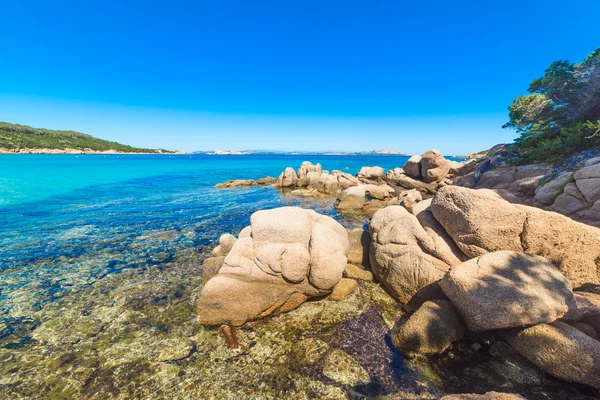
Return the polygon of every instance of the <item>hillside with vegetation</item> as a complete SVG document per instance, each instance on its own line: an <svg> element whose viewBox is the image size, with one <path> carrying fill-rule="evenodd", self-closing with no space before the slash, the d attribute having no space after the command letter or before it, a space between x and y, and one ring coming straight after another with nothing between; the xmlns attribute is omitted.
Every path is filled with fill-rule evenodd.
<svg viewBox="0 0 600 400"><path fill-rule="evenodd" d="M0 149L10 152L19 152L25 150L32 150L36 151L45 150L58 150L65 151L70 150L90 152L110 152L112 151L122 153L156 153L163 152L153 149L139 148L114 142L96 138L90 135L73 131L53 130L37 128L33 128L28 126L0 122Z"/></svg>
<svg viewBox="0 0 600 400"><path fill-rule="evenodd" d="M557 61L551 64L543 77L533 80L528 89L529 94L517 97L509 107L510 121L503 127L515 129L520 135L512 148L516 153L514 160L517 164L524 164L544 162L555 163L580 151L600 149L600 47L580 62L575 64L568 61Z"/></svg>

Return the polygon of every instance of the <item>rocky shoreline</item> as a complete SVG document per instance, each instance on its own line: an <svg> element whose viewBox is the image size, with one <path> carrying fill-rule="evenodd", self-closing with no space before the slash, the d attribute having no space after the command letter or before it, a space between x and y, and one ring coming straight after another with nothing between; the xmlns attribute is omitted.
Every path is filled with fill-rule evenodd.
<svg viewBox="0 0 600 400"><path fill-rule="evenodd" d="M203 266L203 287L199 295L198 318L199 324L228 327L224 336L234 349L244 349L245 343L230 337L253 320L299 312L309 303L350 301L366 285L384 288L390 308L369 304L384 322L381 329L404 359L426 360L430 366L451 356L470 342L474 350L463 352L463 363L486 361L489 369L469 385L433 384L436 379L447 379L450 371L436 369L425 386L427 393L395 394L415 398L455 393L457 387L467 387L480 394L448 395L446 399L600 398L600 232L596 210L599 204L600 158L588 153L558 170L547 165L513 166L506 164L503 146L491 150L485 157L458 163L447 160L435 149L411 158L404 167L384 172L380 167L365 167L355 176L339 171L325 172L319 164L303 163L297 171L288 167L270 187L302 196L331 196L339 212L355 212L369 216L368 230L347 231L334 220L311 211L290 207L256 212L237 238L226 234ZM319 349L309 363L346 391L363 387L381 378L370 375L364 355L347 353L314 343ZM502 377L504 384L486 390L488 375ZM240 182L223 187L248 186ZM547 386L549 377L558 379Z"/></svg>
<svg viewBox="0 0 600 400"><path fill-rule="evenodd" d="M67 149L34 149L26 148L14 149L0 148L0 155L3 154L102 154L106 155L113 154L136 155L137 154L141 155L156 154L193 154L190 152L168 151L146 152L121 152L113 150L99 151L88 149L83 150L66 148Z"/></svg>

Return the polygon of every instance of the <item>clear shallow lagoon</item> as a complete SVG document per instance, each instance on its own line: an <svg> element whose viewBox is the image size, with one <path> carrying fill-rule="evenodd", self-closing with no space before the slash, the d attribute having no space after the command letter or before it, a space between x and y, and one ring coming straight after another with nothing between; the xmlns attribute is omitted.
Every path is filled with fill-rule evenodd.
<svg viewBox="0 0 600 400"><path fill-rule="evenodd" d="M549 378L517 355L490 358L485 342L470 339L452 348L453 357L441 355L427 361L405 359L391 344L388 327L402 315L402 308L377 283L362 281L357 292L342 302L310 301L290 313L250 322L238 331L242 352L228 350L217 329L197 326L196 301L201 285L201 262L222 233L236 233L248 224L254 210L297 204L333 216L348 228L364 226L364 217L344 217L335 212L333 198L317 199L285 195L272 188L214 189L215 184L226 180L277 176L287 165L296 168L304 161L321 162L325 169L355 173L363 166L378 165L386 169L402 166L408 157L386 156L330 156L78 155L0 155L0 398L104 399L109 398L186 398L335 399L379 395L395 398L432 398L442 393L499 390L519 391L532 398L588 398L589 390ZM354 387L340 385L323 374L323 355L330 349L341 349L360 362L371 378L371 383ZM473 353L475 344L484 350Z"/></svg>

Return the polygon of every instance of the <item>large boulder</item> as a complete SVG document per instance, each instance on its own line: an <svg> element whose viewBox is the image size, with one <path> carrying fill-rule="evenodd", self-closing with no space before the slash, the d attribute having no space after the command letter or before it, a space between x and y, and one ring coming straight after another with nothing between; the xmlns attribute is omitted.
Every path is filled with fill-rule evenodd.
<svg viewBox="0 0 600 400"><path fill-rule="evenodd" d="M386 174L387 181L393 184L401 187L408 190L415 189L421 192L433 194L436 193L437 183L427 183L408 176L402 168L397 168L393 169L390 169Z"/></svg>
<svg viewBox="0 0 600 400"><path fill-rule="evenodd" d="M421 157L421 172L423 180L429 183L442 181L448 175L450 168L450 164L448 160L444 158L440 152L432 149L424 153Z"/></svg>
<svg viewBox="0 0 600 400"><path fill-rule="evenodd" d="M422 179L421 168L421 155L412 155L407 161L403 168L404 172L409 176L416 179Z"/></svg>
<svg viewBox="0 0 600 400"><path fill-rule="evenodd" d="M562 215L532 207L509 203L501 198L495 193L488 190L476 190L453 186L448 186L440 189L432 201L431 209L435 217L465 254L471 258L499 250L510 250L540 255L550 260L565 276L574 289L586 283L600 283L600 229L574 221Z"/></svg>
<svg viewBox="0 0 600 400"><path fill-rule="evenodd" d="M331 174L337 178L340 189L344 190L350 187L360 185L361 183L359 179L352 175L338 170L334 170Z"/></svg>
<svg viewBox="0 0 600 400"><path fill-rule="evenodd" d="M556 321L551 324L542 324L527 328L508 336L507 339L511 346L533 363L548 373L558 378L571 382L582 383L600 390L600 343L579 330L560 321Z"/></svg>
<svg viewBox="0 0 600 400"><path fill-rule="evenodd" d="M309 173L316 173L317 178L321 174L322 168L320 162L315 165L308 161L304 161L298 170L297 177L298 175L298 180L296 184L299 187L304 187L309 186L311 182L311 178L316 175L311 175L309 178Z"/></svg>
<svg viewBox="0 0 600 400"><path fill-rule="evenodd" d="M364 185L350 187L342 191L336 200L335 207L340 210L360 210L365 203L366 197L365 199L366 193Z"/></svg>
<svg viewBox="0 0 600 400"><path fill-rule="evenodd" d="M315 179L311 179L309 184L309 188L315 188L318 192L331 195L335 195L340 193L341 189L336 176L324 172L319 174L321 175ZM308 174L311 175L312 173Z"/></svg>
<svg viewBox="0 0 600 400"><path fill-rule="evenodd" d="M377 166L369 167L366 166L361 168L356 177L362 181L379 181L383 180L384 176L384 172L383 168Z"/></svg>
<svg viewBox="0 0 600 400"><path fill-rule="evenodd" d="M412 190L407 190L402 192L396 197L391 200L387 205L397 205L405 207L408 211L412 213L414 206L418 203L423 200L422 193L415 189L410 189Z"/></svg>
<svg viewBox="0 0 600 400"><path fill-rule="evenodd" d="M346 264L349 245L346 230L332 218L293 206L255 212L251 218L251 235L238 238L217 274L202 287L198 303L198 320L201 324L216 325L228 323L239 325L249 320L271 314L288 311L297 307L308 298L328 294L341 279Z"/></svg>
<svg viewBox="0 0 600 400"><path fill-rule="evenodd" d="M517 327L552 322L561 317L571 308L576 307L570 285L554 265L543 257L511 251L500 251L483 255L454 267L439 283L444 292L461 314L469 330L474 331L482 331Z"/></svg>
<svg viewBox="0 0 600 400"><path fill-rule="evenodd" d="M376 212L369 225L369 231L372 239L370 252L371 268L374 274L393 296L404 303L410 301L415 294L436 282L450 269L450 265L441 260L444 258L443 250L436 247L435 241L427 234L414 215L410 214L403 206L390 206Z"/></svg>
<svg viewBox="0 0 600 400"><path fill-rule="evenodd" d="M383 200L389 199L393 197L395 193L395 190L387 184L377 185L372 184L368 184L364 186L367 195L371 197L372 199Z"/></svg>
<svg viewBox="0 0 600 400"><path fill-rule="evenodd" d="M542 180L535 190L534 201L539 204L544 205L552 205L556 199L563 191L566 185L573 180L573 176L572 172L565 171L555 176L550 176L543 179Z"/></svg>
<svg viewBox="0 0 600 400"><path fill-rule="evenodd" d="M276 184L279 187L289 187L296 186L298 179L296 172L293 168L289 167L288 166L281 174L278 178Z"/></svg>
<svg viewBox="0 0 600 400"><path fill-rule="evenodd" d="M590 205L600 200L600 163L595 164L584 167L575 172L574 177L577 187Z"/></svg>
<svg viewBox="0 0 600 400"><path fill-rule="evenodd" d="M404 324L402 324L393 336L393 342L400 350L409 351L425 354L438 354L442 353L455 341L461 338L465 331L465 327L456 311L450 302L445 300L433 300L425 302Z"/></svg>
<svg viewBox="0 0 600 400"><path fill-rule="evenodd" d="M565 320L574 321L578 321L586 317L595 316L600 316L600 294L578 291L574 292L575 307L571 307L568 312L563 318Z"/></svg>

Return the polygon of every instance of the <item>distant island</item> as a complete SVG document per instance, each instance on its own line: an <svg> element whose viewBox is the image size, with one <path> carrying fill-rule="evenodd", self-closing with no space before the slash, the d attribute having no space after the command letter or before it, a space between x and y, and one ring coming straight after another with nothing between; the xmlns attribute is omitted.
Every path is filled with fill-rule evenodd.
<svg viewBox="0 0 600 400"><path fill-rule="evenodd" d="M237 155L264 154L287 155L345 155L349 156L364 155L379 155L408 156L412 156L412 154L402 153L395 150L384 149L378 150L358 152L338 152L326 151L322 152L314 151L290 151L264 150L225 150L203 151L198 151L194 154L219 155Z"/></svg>
<svg viewBox="0 0 600 400"><path fill-rule="evenodd" d="M0 154L125 154L130 153L141 154L168 154L179 153L175 151L141 148L135 147L97 138L87 134L73 131L53 130L38 128L22 125L0 122Z"/></svg>

